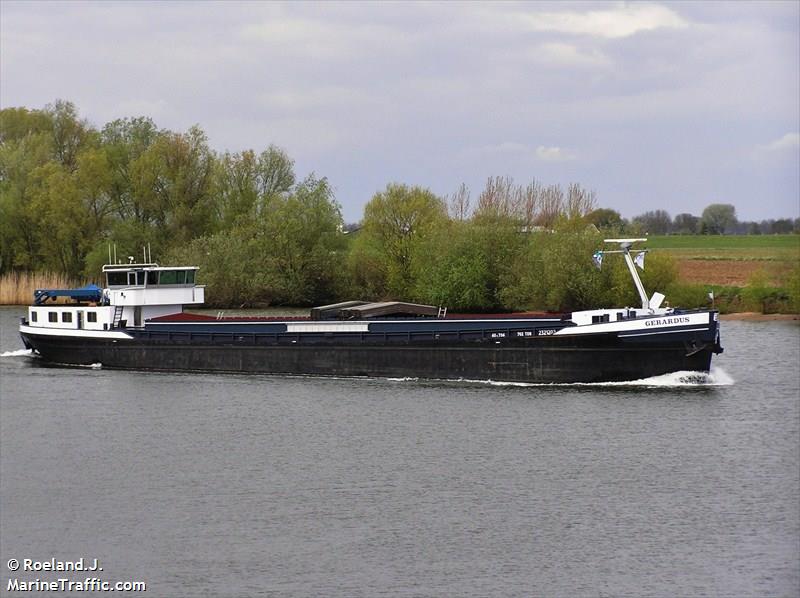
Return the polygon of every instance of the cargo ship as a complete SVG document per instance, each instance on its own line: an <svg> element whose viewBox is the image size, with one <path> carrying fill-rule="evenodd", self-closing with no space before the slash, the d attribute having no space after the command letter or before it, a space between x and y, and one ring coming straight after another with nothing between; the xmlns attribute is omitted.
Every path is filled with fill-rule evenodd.
<svg viewBox="0 0 800 598"><path fill-rule="evenodd" d="M446 308L391 301L376 303L354 301L312 308L308 317L217 317L186 311L204 304L205 287L197 283L197 267L163 267L151 262L104 265L105 287L37 290L19 329L24 345L50 363L70 365L100 364L104 367L150 370L437 379L537 383L586 383L637 380L678 371L709 372L713 353L721 353L717 310L685 310L662 306L665 296L657 292L648 298L636 268L646 249L632 256L632 245L646 239L607 239L620 248L594 254L598 266L604 254L622 254L642 302L640 306L577 311L567 314L532 314L461 315L448 313Z"/></svg>

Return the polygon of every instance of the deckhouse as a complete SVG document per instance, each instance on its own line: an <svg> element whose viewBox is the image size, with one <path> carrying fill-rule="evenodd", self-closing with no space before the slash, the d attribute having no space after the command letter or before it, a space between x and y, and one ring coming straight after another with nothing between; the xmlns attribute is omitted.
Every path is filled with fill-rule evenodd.
<svg viewBox="0 0 800 598"><path fill-rule="evenodd" d="M204 303L205 286L196 284L197 267L161 267L155 263L131 263L127 264L106 265L102 268L106 283L105 289L92 285L78 289L65 290L55 289L40 289L35 292L35 304L28 309L29 326L55 329L102 330L131 327L141 328L148 319L180 313L186 305L196 305ZM72 303L56 304L47 302L61 297L71 299Z"/></svg>

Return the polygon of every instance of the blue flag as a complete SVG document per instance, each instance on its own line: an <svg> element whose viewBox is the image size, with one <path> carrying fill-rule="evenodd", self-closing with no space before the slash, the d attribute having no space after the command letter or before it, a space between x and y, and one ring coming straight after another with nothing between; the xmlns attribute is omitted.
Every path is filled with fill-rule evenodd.
<svg viewBox="0 0 800 598"><path fill-rule="evenodd" d="M603 253L601 251L597 251L593 254L592 258L595 265L598 269L601 269L603 257Z"/></svg>

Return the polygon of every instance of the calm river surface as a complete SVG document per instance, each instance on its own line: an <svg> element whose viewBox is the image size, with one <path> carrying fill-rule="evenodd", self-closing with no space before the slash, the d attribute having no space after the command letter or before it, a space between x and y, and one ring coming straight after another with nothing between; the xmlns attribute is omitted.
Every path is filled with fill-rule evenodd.
<svg viewBox="0 0 800 598"><path fill-rule="evenodd" d="M800 585L800 326L790 322L722 322L723 353L708 385L659 380L652 386L506 386L440 382L155 373L50 367L22 353L16 327L20 308L0 308L0 593L7 594L9 579L145 581L148 596L798 596ZM98 558L103 572L9 572L8 559L73 560Z"/></svg>

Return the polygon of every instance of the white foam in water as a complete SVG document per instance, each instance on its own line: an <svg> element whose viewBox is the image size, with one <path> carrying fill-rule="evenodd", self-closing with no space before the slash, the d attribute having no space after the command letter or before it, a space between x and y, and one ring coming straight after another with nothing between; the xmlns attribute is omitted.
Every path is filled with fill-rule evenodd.
<svg viewBox="0 0 800 598"><path fill-rule="evenodd" d="M682 371L631 381L583 383L540 383L510 382L470 379L441 380L447 382L455 382L475 384L483 384L501 387L523 387L586 386L590 387L599 386L612 386L622 387L633 386L656 387L729 386L734 384L734 379L721 368L713 367L710 372L690 371ZM419 378L388 378L387 380L397 382L416 382Z"/></svg>
<svg viewBox="0 0 800 598"><path fill-rule="evenodd" d="M7 357L28 356L32 356L34 351L27 349L22 349L20 350L12 351L8 351L0 353L0 357Z"/></svg>
<svg viewBox="0 0 800 598"><path fill-rule="evenodd" d="M638 380L623 382L611 382L591 384L601 386L632 386L665 387L708 386L728 386L734 383L733 378L720 368L712 367L711 372L687 371L681 371Z"/></svg>
<svg viewBox="0 0 800 598"><path fill-rule="evenodd" d="M482 382L495 386L604 386L615 386L620 387L635 386L652 387L727 386L735 384L733 378L720 368L712 367L711 372L689 371L681 371L647 378L629 381L585 383L568 383L546 384L484 381Z"/></svg>
<svg viewBox="0 0 800 598"><path fill-rule="evenodd" d="M25 349L13 351L8 351L0 353L0 357L31 357L38 358L39 356L31 350ZM73 367L81 367L93 369L102 369L102 363L98 362L90 364L84 365L63 364Z"/></svg>
<svg viewBox="0 0 800 598"><path fill-rule="evenodd" d="M84 368L95 369L101 369L102 367L102 363L98 362L90 364L62 364L71 367Z"/></svg>

